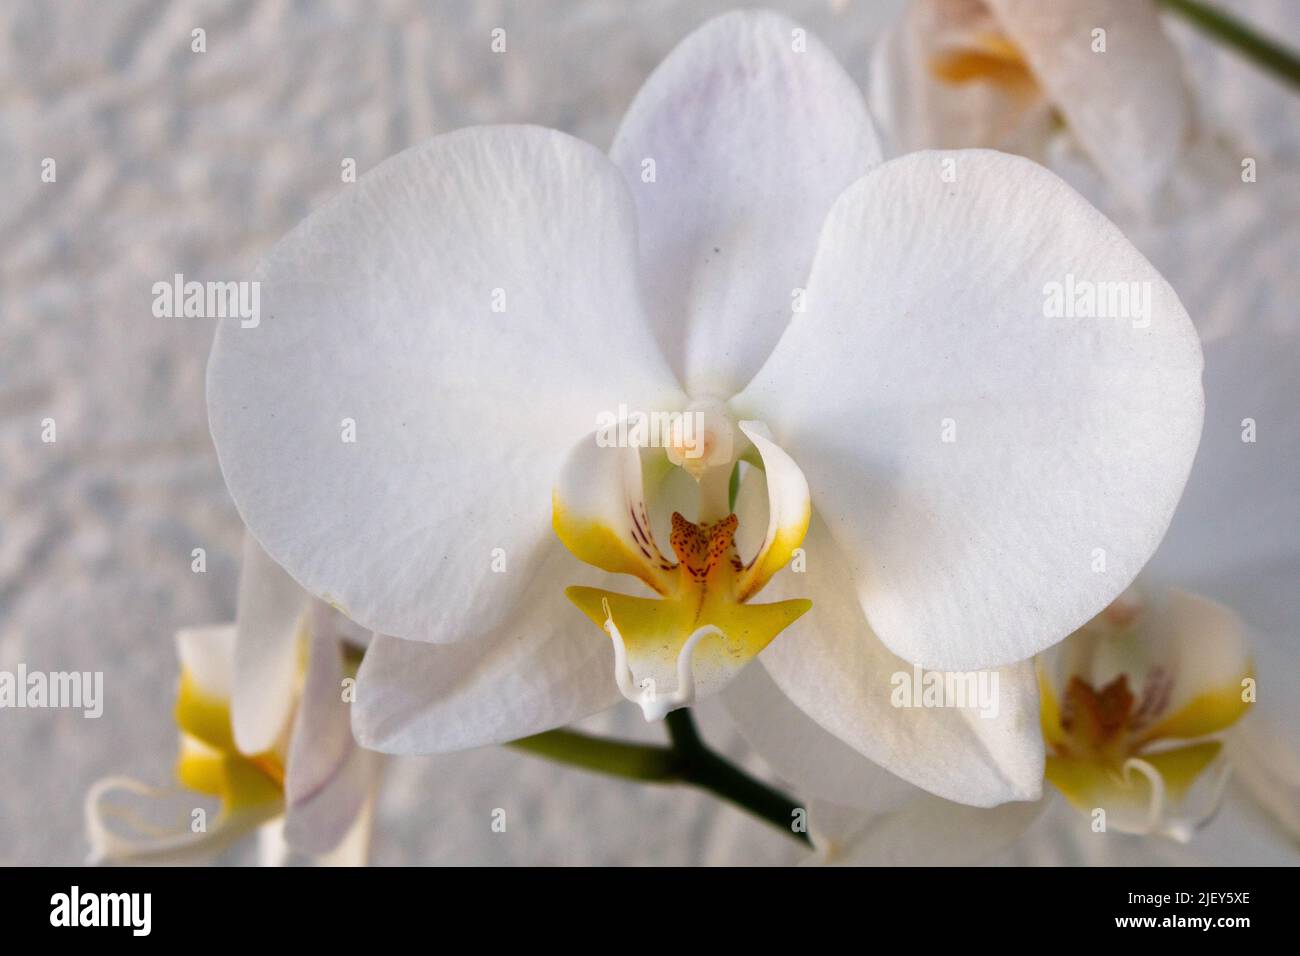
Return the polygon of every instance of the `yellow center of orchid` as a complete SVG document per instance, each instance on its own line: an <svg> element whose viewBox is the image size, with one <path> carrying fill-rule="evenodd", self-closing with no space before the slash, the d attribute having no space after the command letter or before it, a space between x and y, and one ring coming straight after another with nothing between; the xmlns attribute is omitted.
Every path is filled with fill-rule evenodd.
<svg viewBox="0 0 1300 956"><path fill-rule="evenodd" d="M976 82L987 83L1011 90L1025 90L1035 85L1032 73L1018 48L1000 32L985 32L963 40L962 44L949 49L932 57L929 64L930 73L939 81L952 85L963 85Z"/></svg>
<svg viewBox="0 0 1300 956"><path fill-rule="evenodd" d="M686 413L701 412L702 422L691 441L669 445L663 453L609 450L625 456L614 494L602 491L606 514L587 514L566 498L564 481L554 497L553 526L559 538L577 558L608 571L632 574L657 593L657 597L637 597L593 587L568 587L565 594L614 641L615 679L625 697L639 704L648 720L660 718L672 709L692 703L698 691L715 689L762 650L780 632L812 606L809 600L797 599L767 604L749 603L804 539L810 517L802 475L773 444L764 455L777 455L796 475L804 495L803 506L774 510L763 544L747 563L735 547L741 519L730 509L729 488L738 460L734 425L717 402L696 403ZM643 470L667 459L693 477L700 504L695 522L676 510L671 514L670 557L656 544L643 491ZM597 466L583 463L574 470L588 471ZM566 480L577 483L582 476L569 475Z"/></svg>
<svg viewBox="0 0 1300 956"><path fill-rule="evenodd" d="M1064 693L1059 726L1064 738L1057 742L1055 749L1063 755L1082 756L1118 768L1132 754L1133 744L1140 721L1135 709L1136 699L1129 688L1127 675L1122 675L1098 689L1077 675L1073 675Z"/></svg>

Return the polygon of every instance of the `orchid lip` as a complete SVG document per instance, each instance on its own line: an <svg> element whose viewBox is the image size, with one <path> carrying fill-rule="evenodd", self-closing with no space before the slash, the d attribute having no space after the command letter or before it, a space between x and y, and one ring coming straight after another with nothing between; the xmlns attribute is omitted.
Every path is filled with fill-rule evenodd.
<svg viewBox="0 0 1300 956"><path fill-rule="evenodd" d="M615 653L614 675L617 686L625 698L640 707L647 722L660 720L673 710L693 704L695 699L695 687L692 660L696 645L706 636L717 635L725 640L725 634L716 626L706 625L693 632L680 650L677 660L677 686L672 692L665 694L658 693L654 678L647 678L637 683L628 664L626 646L614 620L607 598L601 600L606 616L604 628L613 641Z"/></svg>

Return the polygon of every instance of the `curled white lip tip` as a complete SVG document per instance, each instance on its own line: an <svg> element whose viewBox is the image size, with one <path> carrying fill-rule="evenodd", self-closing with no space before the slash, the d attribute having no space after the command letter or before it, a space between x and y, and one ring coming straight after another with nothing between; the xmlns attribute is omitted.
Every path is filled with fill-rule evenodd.
<svg viewBox="0 0 1300 956"><path fill-rule="evenodd" d="M1134 757L1127 759L1122 768L1126 778L1134 771L1146 778L1152 791L1148 809L1148 817L1147 824L1149 832L1157 832L1164 817L1165 805L1165 787L1163 779L1158 770L1146 760Z"/></svg>
<svg viewBox="0 0 1300 956"><path fill-rule="evenodd" d="M625 642L613 619L608 600L602 597L602 608L606 615L604 628L613 641L615 654L614 675L617 686L624 697L640 707L647 722L661 721L670 711L693 704L695 697L695 688L692 664L694 649L704 637L715 634L725 639L723 632L714 625L706 625L693 632L682 647L677 660L677 686L671 693L658 694L653 678L647 678L636 684L627 659Z"/></svg>

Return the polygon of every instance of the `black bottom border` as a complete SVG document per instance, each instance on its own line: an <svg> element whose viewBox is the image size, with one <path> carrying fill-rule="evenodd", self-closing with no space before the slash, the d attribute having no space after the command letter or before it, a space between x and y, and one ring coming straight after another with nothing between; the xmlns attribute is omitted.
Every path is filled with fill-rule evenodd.
<svg viewBox="0 0 1300 956"><path fill-rule="evenodd" d="M488 943L514 934L533 943L559 944L570 931L589 945L608 930L607 945L671 945L713 937L735 942L751 935L769 947L773 929L818 936L840 923L870 948L888 935L899 948L920 950L943 940L1006 941L1006 934L1038 929L1052 935L1020 940L1028 946L1123 935L1231 940L1234 934L1286 929L1300 911L1294 869L699 869L395 869L35 868L0 870L0 912L8 941L38 935L167 940L208 944L226 941L371 942L397 933L489 931ZM102 894L147 894L149 934L142 934L144 896L103 898ZM111 921L116 910L118 926L75 926L91 919Z"/></svg>

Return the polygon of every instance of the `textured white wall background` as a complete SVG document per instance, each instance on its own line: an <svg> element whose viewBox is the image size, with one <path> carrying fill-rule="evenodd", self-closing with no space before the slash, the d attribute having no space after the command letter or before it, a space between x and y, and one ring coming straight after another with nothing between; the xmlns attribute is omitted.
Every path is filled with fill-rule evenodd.
<svg viewBox="0 0 1300 956"><path fill-rule="evenodd" d="M627 104L653 66L694 26L737 3L691 0L523 2L56 2L7 2L0 10L0 661L0 668L105 671L105 715L95 722L70 711L0 712L0 863L75 863L84 857L80 801L93 779L114 772L160 783L169 779L176 741L171 712L176 667L170 636L177 627L232 619L241 528L221 480L207 432L202 383L212 323L152 317L150 285L177 272L199 279L239 277L283 233L338 189L341 158L354 156L360 171L431 135L474 123L528 122L556 127L606 147ZM792 842L703 795L607 781L499 749L391 763L374 859L380 863L607 863L782 862L799 858ZM1211 122L1268 155L1293 153L1300 137L1296 98L1180 29ZM795 17L830 45L859 82L865 82L869 45L900 4L793 0L767 4ZM1278 0L1248 5L1252 18L1297 42L1295 5ZM700 714L706 734L736 752L725 714L707 705ZM601 721L609 730L655 736L628 707ZM491 54L488 34L499 25L509 32L509 54ZM490 833L494 807L508 808L508 833ZM208 549L208 573L189 570L194 546ZM40 161L57 159L58 183L40 183ZM40 421L57 420L58 444L40 443ZM206 28L208 53L190 52L190 30Z"/></svg>

